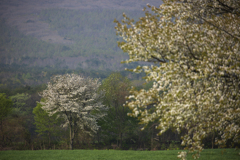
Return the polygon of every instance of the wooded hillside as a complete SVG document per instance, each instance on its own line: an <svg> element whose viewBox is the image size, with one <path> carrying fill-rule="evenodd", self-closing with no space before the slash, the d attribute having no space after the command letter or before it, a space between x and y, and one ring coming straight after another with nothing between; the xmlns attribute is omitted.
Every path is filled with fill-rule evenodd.
<svg viewBox="0 0 240 160"><path fill-rule="evenodd" d="M148 3L156 5L161 3L161 1L155 0L144 1L140 0L132 0L128 1L124 0L117 1L101 0L77 1L73 0L67 1L63 0L47 1L42 0L38 1L32 1L28 0L20 1L15 0L5 1L0 1L0 63L1 71L0 75L1 79L0 84L4 86L33 85L44 83L52 75L57 72L62 74L75 71L85 73L89 76L93 72L101 72L120 71L129 66L120 64L121 61L127 59L127 54L122 52L117 45L117 41L121 39L116 36L114 28L115 24L113 22L115 18L120 20L123 12L136 19L144 15L141 10ZM137 64L133 64L133 67Z"/></svg>

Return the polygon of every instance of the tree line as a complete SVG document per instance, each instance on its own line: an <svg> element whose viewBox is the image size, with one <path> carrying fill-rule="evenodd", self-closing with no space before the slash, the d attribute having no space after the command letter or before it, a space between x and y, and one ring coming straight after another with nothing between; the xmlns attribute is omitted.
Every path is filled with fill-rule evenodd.
<svg viewBox="0 0 240 160"><path fill-rule="evenodd" d="M1 148L5 149L9 148L14 149L80 149L139 149L143 150L172 149L180 149L180 138L178 134L169 130L167 134L159 137L154 123L148 126L146 130L141 131L142 126L137 118L130 117L126 114L131 111L126 106L124 108L125 98L129 93L131 82L128 78L124 77L119 73L114 73L102 81L101 85L98 79L85 78L75 74L69 74L54 76L48 84L35 90L31 87L22 89L24 93L8 93L8 95L15 94L12 96L8 96L2 92L1 97ZM147 89L149 85L144 86ZM41 92L41 96L37 95ZM54 105L53 101L57 102ZM18 92L22 90L15 90ZM62 104L59 104L61 100Z"/></svg>
<svg viewBox="0 0 240 160"><path fill-rule="evenodd" d="M1 93L1 149L31 149L35 150L42 149L100 149L151 150L182 149L181 142L181 134L170 129L160 136L158 135L159 129L156 129L157 121L153 121L147 125L140 123L140 119L128 116L131 111L128 107L124 106L127 96L129 96L129 90L133 83L127 78L116 72L109 75L107 78L103 79L101 85L99 79L86 78L76 74L68 74L53 76L49 83L41 87L35 88L28 86L18 89L13 92ZM211 137L205 138L205 147L212 148ZM138 90L143 89L149 90L153 84L151 82L138 88Z"/></svg>

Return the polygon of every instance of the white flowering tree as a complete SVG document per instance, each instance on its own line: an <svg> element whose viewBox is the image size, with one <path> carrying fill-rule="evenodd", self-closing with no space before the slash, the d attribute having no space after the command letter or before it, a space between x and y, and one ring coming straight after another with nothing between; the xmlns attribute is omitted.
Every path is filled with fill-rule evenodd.
<svg viewBox="0 0 240 160"><path fill-rule="evenodd" d="M66 74L64 75L59 75L52 77L50 82L47 84L47 88L43 91L41 95L45 101L40 103L43 104L42 109L46 110L50 115L54 115L56 112L60 118L61 117L65 119L65 124L63 124L63 128L69 126L70 132L70 149L73 149L73 145L74 135L78 129L91 133L92 131L95 132L97 131L99 127L97 124L97 120L105 115L106 107L102 105L101 100L103 96L103 92L98 92L98 88L100 85L99 79L84 78L81 76L74 74Z"/></svg>
<svg viewBox="0 0 240 160"><path fill-rule="evenodd" d="M146 73L146 81L154 81L153 87L147 91L143 89L139 91L131 88L129 99L126 105L131 108L132 112L129 116L139 116L144 124L158 119L160 134L164 132L171 127L175 128L179 133L184 129L188 133L182 137L182 145L185 145L187 150L193 153L193 158L198 158L203 148L202 140L210 135L215 139L214 144L222 147L226 146L226 141L232 141L233 145L240 142L240 33L240 0L163 0L163 4L159 8L147 5L152 11L150 12L144 9L146 15L136 22L123 14L124 18L121 23L115 20L117 35L123 38L123 41L118 43L122 50L129 53L129 59L124 62L127 63L138 61L152 62L152 66L140 66L130 71ZM178 157L185 160L187 153L180 153ZM146 109L151 105L154 109ZM219 135L216 139L215 133Z"/></svg>

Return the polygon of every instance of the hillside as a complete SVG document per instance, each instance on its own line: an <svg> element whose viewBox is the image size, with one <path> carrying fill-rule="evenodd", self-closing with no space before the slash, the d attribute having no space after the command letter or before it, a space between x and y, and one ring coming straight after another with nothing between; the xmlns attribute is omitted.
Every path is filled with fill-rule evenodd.
<svg viewBox="0 0 240 160"><path fill-rule="evenodd" d="M48 78L55 72L61 73L77 71L81 70L87 73L93 70L102 72L119 71L129 66L120 64L121 61L127 58L127 54L122 52L117 45L118 38L115 34L113 19L121 20L123 12L136 20L143 15L142 9L147 3L157 5L162 3L158 0L89 0L87 1L81 0L3 0L0 3L0 48L1 86L20 82L15 77L24 77L23 75L28 73L34 81L32 82L22 79L20 84L24 85L44 83L41 79L37 78L44 72L50 72Z"/></svg>

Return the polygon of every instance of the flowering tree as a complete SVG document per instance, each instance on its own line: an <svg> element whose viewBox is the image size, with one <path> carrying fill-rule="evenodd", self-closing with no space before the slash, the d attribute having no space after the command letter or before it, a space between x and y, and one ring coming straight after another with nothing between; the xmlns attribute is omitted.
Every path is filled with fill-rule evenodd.
<svg viewBox="0 0 240 160"><path fill-rule="evenodd" d="M197 159L203 148L202 140L208 135L212 135L215 140L215 144L223 148L228 140L232 141L233 145L240 142L240 51L240 1L236 0L166 0L159 8L147 5L152 11L151 13L144 8L145 16L135 23L123 13L122 23L115 21L117 25L116 28L117 35L123 38L123 41L118 43L122 50L129 53L129 59L124 62L145 61L154 63L150 66L140 66L130 71L146 73L146 81L154 81L153 87L147 91L143 89L139 91L131 88L129 99L126 103L132 110L131 116L139 116L144 124L156 120L159 122L158 128L161 130L159 134L164 132L171 127L175 128L180 133L182 129L187 130L187 134L182 137L182 145L185 145L189 152L194 152L193 157ZM180 153L178 157L184 159L186 158L186 153ZM216 132L220 137L214 138ZM155 109L146 109L150 106Z"/></svg>
<svg viewBox="0 0 240 160"><path fill-rule="evenodd" d="M41 107L51 115L57 113L59 117L65 118L65 124L62 126L69 126L70 130L70 149L73 149L73 145L74 135L78 128L89 133L92 131L94 132L98 130L97 120L105 115L106 107L102 106L101 100L104 92L97 92L100 85L98 79L84 78L78 75L74 74L68 74L64 75L58 75L51 78L51 81L47 84L47 89L43 91L41 95L45 101L40 103L44 106Z"/></svg>

